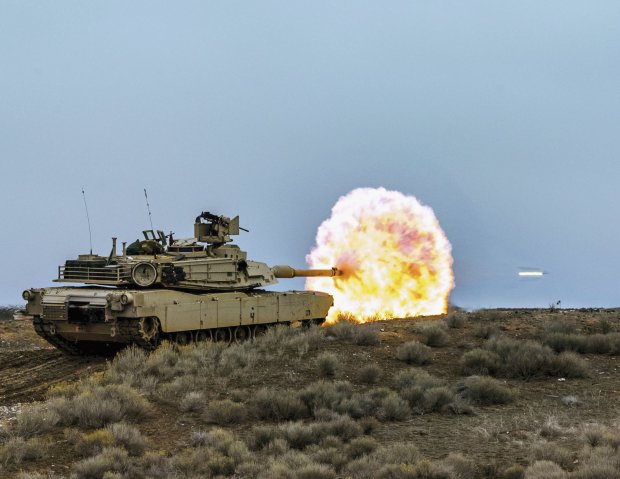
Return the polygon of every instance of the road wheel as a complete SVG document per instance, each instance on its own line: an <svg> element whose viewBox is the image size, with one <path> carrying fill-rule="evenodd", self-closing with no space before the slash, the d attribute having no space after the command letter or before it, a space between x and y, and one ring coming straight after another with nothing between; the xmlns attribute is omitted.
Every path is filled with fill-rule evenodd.
<svg viewBox="0 0 620 479"><path fill-rule="evenodd" d="M230 332L228 328L220 328L214 331L214 340L217 342L229 342L230 340Z"/></svg>
<svg viewBox="0 0 620 479"><path fill-rule="evenodd" d="M242 342L243 342L251 337L251 332L248 326L239 326L234 329L234 341L238 344Z"/></svg>
<svg viewBox="0 0 620 479"><path fill-rule="evenodd" d="M191 337L189 333L185 332L177 332L175 336L175 341L179 346L183 346L188 345L191 341Z"/></svg>
<svg viewBox="0 0 620 479"><path fill-rule="evenodd" d="M196 341L199 342L212 341L213 339L213 334L211 330L201 330L196 333Z"/></svg>
<svg viewBox="0 0 620 479"><path fill-rule="evenodd" d="M252 332L252 339L256 339L258 337L262 336L266 333L267 329L267 326L263 325L257 325L253 327Z"/></svg>

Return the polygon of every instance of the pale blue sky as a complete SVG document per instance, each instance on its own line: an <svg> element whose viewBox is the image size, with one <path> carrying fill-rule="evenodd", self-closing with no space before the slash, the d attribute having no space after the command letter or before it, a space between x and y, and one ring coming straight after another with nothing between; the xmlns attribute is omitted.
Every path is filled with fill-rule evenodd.
<svg viewBox="0 0 620 479"><path fill-rule="evenodd" d="M142 189L148 188L155 226L190 237L194 217L203 210L242 217L242 225L252 230L238 239L255 260L303 265L317 228L339 196L358 186L382 186L411 194L432 207L453 246L457 284L452 301L463 306L546 306L557 299L567 306L617 306L620 259L619 184L620 176L620 2L614 1L287 1L236 2L68 1L45 2L0 0L0 158L4 183L0 193L4 274L0 275L0 303L18 303L23 288L50 285L59 263L88 249L88 235L80 188L87 190L96 253L108 254L112 234L132 242L148 224ZM551 273L540 280L518 280L518 266L537 266ZM279 286L301 288L303 283L293 281Z"/></svg>

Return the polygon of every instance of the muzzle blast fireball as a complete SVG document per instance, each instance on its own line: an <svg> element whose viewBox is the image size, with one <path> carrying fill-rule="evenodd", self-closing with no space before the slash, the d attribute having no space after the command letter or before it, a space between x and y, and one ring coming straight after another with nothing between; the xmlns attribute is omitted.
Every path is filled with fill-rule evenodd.
<svg viewBox="0 0 620 479"><path fill-rule="evenodd" d="M334 305L326 321L333 323L342 315L352 316L361 322L373 320L441 314L447 311L448 297L454 286L451 247L432 209L421 204L415 197L382 188L359 188L340 198L332 210L331 217L322 223L317 232L316 245L306 259L311 268L330 268L335 266L340 274L332 278L307 278L306 288L327 292L334 296Z"/></svg>

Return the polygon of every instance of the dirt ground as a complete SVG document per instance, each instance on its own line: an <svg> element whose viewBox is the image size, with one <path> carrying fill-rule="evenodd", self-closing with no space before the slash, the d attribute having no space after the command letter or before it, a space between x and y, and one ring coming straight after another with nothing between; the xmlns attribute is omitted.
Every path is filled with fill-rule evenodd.
<svg viewBox="0 0 620 479"><path fill-rule="evenodd" d="M22 404L42 400L48 388L54 384L63 381L69 381L88 376L92 372L101 370L105 368L105 358L77 358L66 355L51 346L34 332L29 319L0 321L0 422L14 417L14 411L19 410Z"/></svg>
<svg viewBox="0 0 620 479"><path fill-rule="evenodd" d="M496 472L512 464L527 464L531 459L531 444L546 423L556 423L564 430L575 430L590 422L609 424L620 419L620 389L619 360L616 356L587 354L583 356L590 366L589 376L580 380L553 377L531 380L511 379L504 382L516 392L516 401L506 405L475 407L475 415L444 415L436 413L412 416L409 421L381 423L372 436L382 444L410 440L428 459L439 459L452 452L460 452L473 459L486 471L486 477L496 477ZM106 358L72 358L52 349L33 332L29 321L2 321L0 325L0 424L12 421L16 412L26 403L43 399L48 387L60 381L75 380L106 368ZM430 373L453 382L463 378L459 365L460 358L467 351L485 343L475 333L482 323L493 323L506 336L518 339L534 339L540 336L546 323L559 321L574 322L583 333L590 331L601 317L610 321L615 331L620 331L620 314L613 310L505 310L495 317L481 319L470 313L463 328L448 329L449 342L445 347L433 348L433 362L423 368ZM395 349L403 343L421 337L415 331L415 326L421 319L413 320L404 319L379 322L381 342L380 346L360 346L340 341L326 341L324 349L337 355L341 363L336 379L347 379L353 382L360 366L374 363L383 370L383 378L376 386L390 386L393 374L409 366L395 358ZM204 428L196 419L180 413L172 407L158 403L155 416L140 424L140 431L146 435L157 449L172 453L177 446L187 440L189 431ZM237 385L236 396L240 391L250 397L259 387L286 388L301 388L319 378L314 361L309 358L307 362L267 364L260 385L252 381ZM54 437L58 442L49 456L38 463L9 467L4 473L15 474L20 470L52 471L67 474L74 459L73 455L63 444L63 437L61 431ZM558 444L570 450L578 447L576 434L565 434L556 439ZM229 428L242 437L251 429L253 422L250 418ZM580 401L577 407L569 407L561 400L567 396L575 396ZM226 397L231 391L213 391L214 397Z"/></svg>

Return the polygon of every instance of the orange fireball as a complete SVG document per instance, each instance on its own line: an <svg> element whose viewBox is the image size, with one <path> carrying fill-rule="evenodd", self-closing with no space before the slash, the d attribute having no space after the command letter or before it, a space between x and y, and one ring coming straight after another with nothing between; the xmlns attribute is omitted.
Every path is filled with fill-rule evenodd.
<svg viewBox="0 0 620 479"><path fill-rule="evenodd" d="M344 273L336 278L307 278L306 289L325 291L334 296L334 305L326 321L333 324L341 314L352 315L362 323L371 320L441 314L447 311L448 296L454 286L452 266L451 246L430 207L422 205L415 197L382 188L359 188L340 198L333 208L331 217L322 223L318 229L315 249L305 258L311 268L329 268L335 266Z"/></svg>

